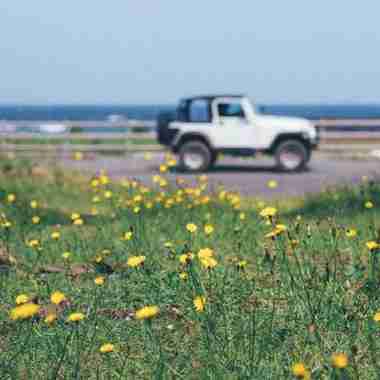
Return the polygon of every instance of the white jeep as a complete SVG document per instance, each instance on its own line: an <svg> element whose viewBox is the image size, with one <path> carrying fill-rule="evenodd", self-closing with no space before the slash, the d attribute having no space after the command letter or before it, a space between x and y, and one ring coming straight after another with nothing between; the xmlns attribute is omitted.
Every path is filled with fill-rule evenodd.
<svg viewBox="0 0 380 380"><path fill-rule="evenodd" d="M279 169L286 171L297 171L303 169L310 159L312 149L317 147L319 138L317 128L307 119L259 115L248 98L240 95L220 95L218 96L201 96L183 99L180 103L175 114L163 113L158 117L158 139L160 143L169 147L171 151L179 155L180 168L186 171L205 171L215 164L219 153L237 156L252 156L258 152L274 156Z"/></svg>

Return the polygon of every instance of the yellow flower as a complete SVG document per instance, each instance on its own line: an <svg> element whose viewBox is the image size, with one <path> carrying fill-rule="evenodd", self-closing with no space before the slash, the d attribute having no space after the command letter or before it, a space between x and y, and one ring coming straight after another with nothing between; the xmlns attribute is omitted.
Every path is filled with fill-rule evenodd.
<svg viewBox="0 0 380 380"><path fill-rule="evenodd" d="M53 233L52 231L51 238L54 240L58 240L60 237L60 232L56 231L54 231Z"/></svg>
<svg viewBox="0 0 380 380"><path fill-rule="evenodd" d="M207 257L200 260L202 266L206 269L211 269L215 267L218 263L213 257Z"/></svg>
<svg viewBox="0 0 380 380"><path fill-rule="evenodd" d="M81 321L85 319L85 315L83 313L79 312L74 312L69 315L67 319L67 322L77 322Z"/></svg>
<svg viewBox="0 0 380 380"><path fill-rule="evenodd" d="M372 251L377 249L380 248L380 244L374 241L370 241L366 243L367 248Z"/></svg>
<svg viewBox="0 0 380 380"><path fill-rule="evenodd" d="M29 247L34 248L38 247L40 244L39 240L37 239L32 239L28 241L27 244Z"/></svg>
<svg viewBox="0 0 380 380"><path fill-rule="evenodd" d="M160 311L158 307L156 306L146 306L136 311L135 316L136 319L140 320L149 319L153 318L158 315L159 311Z"/></svg>
<svg viewBox="0 0 380 380"><path fill-rule="evenodd" d="M260 212L260 216L265 217L272 217L276 215L277 213L277 209L273 207L266 207Z"/></svg>
<svg viewBox="0 0 380 380"><path fill-rule="evenodd" d="M107 344L103 344L99 349L100 352L103 353L110 353L114 351L115 349L114 345L110 343L105 343Z"/></svg>
<svg viewBox="0 0 380 380"><path fill-rule="evenodd" d="M188 274L185 272L181 272L179 275L180 279L182 280L186 280L188 278Z"/></svg>
<svg viewBox="0 0 380 380"><path fill-rule="evenodd" d="M334 353L331 357L332 366L338 369L342 369L347 367L348 365L348 356L344 353Z"/></svg>
<svg viewBox="0 0 380 380"><path fill-rule="evenodd" d="M237 265L238 269L243 269L247 266L248 262L245 260L241 260L239 261L238 261L236 265Z"/></svg>
<svg viewBox="0 0 380 380"><path fill-rule="evenodd" d="M349 238L353 238L357 236L357 232L356 230L351 228L352 229L347 229L346 232L346 236Z"/></svg>
<svg viewBox="0 0 380 380"><path fill-rule="evenodd" d="M107 200L108 199L112 198L113 194L112 191L108 191L110 190L104 192L104 196Z"/></svg>
<svg viewBox="0 0 380 380"><path fill-rule="evenodd" d="M94 281L95 284L100 286L103 285L104 285L105 281L105 277L103 276L99 276L95 278Z"/></svg>
<svg viewBox="0 0 380 380"><path fill-rule="evenodd" d="M278 184L276 180L269 180L267 184L268 188L273 189L278 187Z"/></svg>
<svg viewBox="0 0 380 380"><path fill-rule="evenodd" d="M211 235L214 231L214 227L210 224L206 224L204 228L204 231L206 235Z"/></svg>
<svg viewBox="0 0 380 380"><path fill-rule="evenodd" d="M122 240L128 241L132 239L133 235L133 232L131 231L127 231L129 232L125 232L122 238Z"/></svg>
<svg viewBox="0 0 380 380"><path fill-rule="evenodd" d="M98 187L100 183L98 179L97 178L93 178L95 179L92 179L90 183L91 187L95 187L94 188Z"/></svg>
<svg viewBox="0 0 380 380"><path fill-rule="evenodd" d="M161 173L164 173L168 171L168 167L165 165L160 165L159 170Z"/></svg>
<svg viewBox="0 0 380 380"><path fill-rule="evenodd" d="M376 322L380 322L380 312L376 312L374 316L373 315L373 320Z"/></svg>
<svg viewBox="0 0 380 380"><path fill-rule="evenodd" d="M374 205L372 201L366 201L364 206L366 207L364 208L371 209L375 206Z"/></svg>
<svg viewBox="0 0 380 380"><path fill-rule="evenodd" d="M74 221L81 218L81 215L78 213L72 213L71 216L71 220Z"/></svg>
<svg viewBox="0 0 380 380"><path fill-rule="evenodd" d="M242 211L239 215L239 219L242 221L246 219L246 214L243 212Z"/></svg>
<svg viewBox="0 0 380 380"><path fill-rule="evenodd" d="M139 267L137 266L143 265L144 262L146 258L145 256L133 256L127 259L127 265L132 268Z"/></svg>
<svg viewBox="0 0 380 380"><path fill-rule="evenodd" d="M193 301L194 306L197 312L203 312L205 308L206 302L206 298L203 296L197 296Z"/></svg>
<svg viewBox="0 0 380 380"><path fill-rule="evenodd" d="M198 227L193 223L188 223L186 226L187 231L191 232L189 233L194 233L196 232Z"/></svg>
<svg viewBox="0 0 380 380"><path fill-rule="evenodd" d="M186 253L188 254L183 254L179 256L179 260L181 263L186 265L187 264L193 259L194 255L191 253Z"/></svg>
<svg viewBox="0 0 380 380"><path fill-rule="evenodd" d="M310 372L305 366L303 363L299 362L300 363L295 363L292 367L292 372L295 377L299 379L306 379L306 380L310 379Z"/></svg>
<svg viewBox="0 0 380 380"><path fill-rule="evenodd" d="M70 253L72 252L64 252L62 255L62 256L64 260L68 260L72 254Z"/></svg>
<svg viewBox="0 0 380 380"><path fill-rule="evenodd" d="M139 206L135 206L133 209L133 211L136 215L137 214L140 212L141 208Z"/></svg>
<svg viewBox="0 0 380 380"><path fill-rule="evenodd" d="M38 216L33 216L32 219L32 223L35 224L39 224L40 220L40 217Z"/></svg>
<svg viewBox="0 0 380 380"><path fill-rule="evenodd" d="M56 305L58 305L62 303L62 302L66 300L66 298L65 294L59 291L55 291L51 294L50 298L51 302Z"/></svg>
<svg viewBox="0 0 380 380"><path fill-rule="evenodd" d="M10 311L10 319L15 320L23 320L31 318L36 315L39 311L40 310L40 306L34 303L24 303L24 304L17 306Z"/></svg>
<svg viewBox="0 0 380 380"><path fill-rule="evenodd" d="M74 225L83 225L84 223L83 219L79 218L80 219L75 219L73 222Z"/></svg>
<svg viewBox="0 0 380 380"><path fill-rule="evenodd" d="M202 248L204 249L200 249L198 253L198 257L201 261L201 259L209 258L213 257L214 253L214 251L212 249L208 248Z"/></svg>
<svg viewBox="0 0 380 380"><path fill-rule="evenodd" d="M177 163L176 159L173 158L167 161L167 166L170 167L174 167Z"/></svg>
<svg viewBox="0 0 380 380"><path fill-rule="evenodd" d="M79 161L81 161L83 158L83 153L81 152L75 152L74 155L74 160Z"/></svg>
<svg viewBox="0 0 380 380"><path fill-rule="evenodd" d="M165 242L164 245L165 248L172 248L173 247L173 243L169 241L167 242Z"/></svg>
<svg viewBox="0 0 380 380"><path fill-rule="evenodd" d="M50 325L56 321L57 319L57 314L55 313L49 313L45 318L44 320L46 324Z"/></svg>
<svg viewBox="0 0 380 380"><path fill-rule="evenodd" d="M21 294L17 296L15 302L16 300L16 305L21 305L29 302L30 301L30 297L28 295L24 294Z"/></svg>
<svg viewBox="0 0 380 380"><path fill-rule="evenodd" d="M36 209L38 206L38 202L36 200L32 200L30 203L30 207L33 209Z"/></svg>
<svg viewBox="0 0 380 380"><path fill-rule="evenodd" d="M8 203L12 203L15 202L16 198L16 195L12 193L10 194L8 194L7 199Z"/></svg>

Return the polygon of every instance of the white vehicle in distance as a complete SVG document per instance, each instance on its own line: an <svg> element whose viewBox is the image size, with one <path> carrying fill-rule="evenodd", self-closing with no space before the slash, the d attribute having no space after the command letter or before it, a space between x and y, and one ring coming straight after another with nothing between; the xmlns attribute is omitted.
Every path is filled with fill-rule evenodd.
<svg viewBox="0 0 380 380"><path fill-rule="evenodd" d="M205 171L215 164L219 153L236 156L252 156L259 152L274 156L278 168L284 171L299 171L305 168L311 157L311 151L318 147L319 137L317 129L310 121L300 118L260 115L247 97L239 95L210 95L187 98L181 100L175 114L163 113L158 117L158 139L160 143L170 148L172 152L179 155L179 163L182 170L193 172Z"/></svg>

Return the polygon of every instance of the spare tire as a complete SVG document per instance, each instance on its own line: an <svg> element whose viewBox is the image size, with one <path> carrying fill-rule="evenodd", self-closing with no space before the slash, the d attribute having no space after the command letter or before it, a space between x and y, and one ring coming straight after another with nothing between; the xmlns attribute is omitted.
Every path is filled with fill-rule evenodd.
<svg viewBox="0 0 380 380"><path fill-rule="evenodd" d="M170 145L171 139L171 134L169 130L169 123L175 120L175 116L173 112L163 112L158 115L157 124L157 128L158 140L160 144L165 145Z"/></svg>

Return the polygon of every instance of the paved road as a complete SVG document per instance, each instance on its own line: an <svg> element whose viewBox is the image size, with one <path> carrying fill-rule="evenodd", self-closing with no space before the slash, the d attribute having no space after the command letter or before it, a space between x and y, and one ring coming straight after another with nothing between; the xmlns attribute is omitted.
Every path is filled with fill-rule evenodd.
<svg viewBox="0 0 380 380"><path fill-rule="evenodd" d="M208 174L211 185L224 184L228 189L238 191L245 195L273 198L280 198L318 192L327 186L356 183L364 176L380 178L380 159L363 160L341 159L330 159L326 156L316 154L310 162L308 170L302 173L288 174L280 173L274 169L272 159L225 159ZM104 168L112 178L131 177L139 179L147 183L151 183L151 176L158 172L158 167L164 160L164 155L160 153L154 154L150 160L144 159L144 154L136 153L127 158L105 157L80 161L66 161L65 165L75 169L84 170L94 173ZM169 175L173 180L177 175L191 180L196 176L174 172ZM269 179L278 181L278 187L270 190L267 185Z"/></svg>

